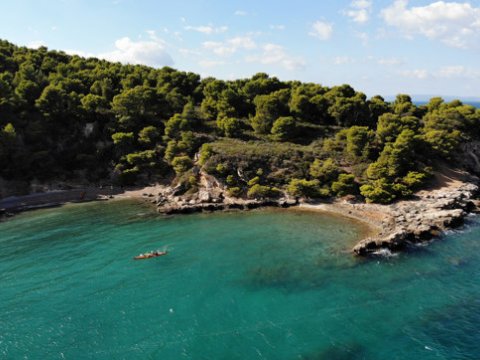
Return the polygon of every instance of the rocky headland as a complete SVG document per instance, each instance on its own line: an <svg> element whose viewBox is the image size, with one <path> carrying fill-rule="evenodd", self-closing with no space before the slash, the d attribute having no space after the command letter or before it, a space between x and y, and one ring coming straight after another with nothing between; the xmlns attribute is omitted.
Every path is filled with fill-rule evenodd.
<svg viewBox="0 0 480 360"><path fill-rule="evenodd" d="M477 210L476 199L479 188L477 184L471 183L465 183L455 188L444 188L432 191L422 191L418 193L415 200L401 201L392 205L378 208L386 215L380 226L381 232L376 236L362 240L353 248L353 252L358 255L366 255L378 253L380 249L397 250L404 248L410 244L428 241L440 235L443 231L461 226L469 212Z"/></svg>

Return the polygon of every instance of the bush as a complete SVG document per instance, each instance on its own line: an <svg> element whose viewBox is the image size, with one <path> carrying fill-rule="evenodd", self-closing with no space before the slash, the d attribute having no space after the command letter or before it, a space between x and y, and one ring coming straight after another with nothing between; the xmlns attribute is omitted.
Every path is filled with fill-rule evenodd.
<svg viewBox="0 0 480 360"><path fill-rule="evenodd" d="M337 180L338 181L333 182L331 186L332 191L337 195L339 196L343 196L351 194L355 194L357 192L357 188L354 175L350 174L340 174Z"/></svg>
<svg viewBox="0 0 480 360"><path fill-rule="evenodd" d="M210 157L214 154L213 147L209 144L203 144L201 148L200 147L200 151L199 164L203 166Z"/></svg>
<svg viewBox="0 0 480 360"><path fill-rule="evenodd" d="M236 183L236 180L234 176L232 175L228 175L226 179L226 182L228 185L232 185Z"/></svg>
<svg viewBox="0 0 480 360"><path fill-rule="evenodd" d="M148 126L144 128L139 132L138 139L139 143L145 144L148 145L153 144L158 140L160 139L160 133L158 129L156 127L152 126Z"/></svg>
<svg viewBox="0 0 480 360"><path fill-rule="evenodd" d="M237 137L241 135L242 131L242 122L238 119L236 118L224 117L223 118L219 118L217 121L217 125L224 135L228 137Z"/></svg>
<svg viewBox="0 0 480 360"><path fill-rule="evenodd" d="M309 172L311 176L319 180L323 183L327 183L332 181L336 179L338 175L338 168L333 159L329 158L324 161L317 159L311 164Z"/></svg>
<svg viewBox="0 0 480 360"><path fill-rule="evenodd" d="M421 187L425 182L428 177L428 175L424 173L412 171L410 171L406 176L402 178L402 183L412 190L415 190Z"/></svg>
<svg viewBox="0 0 480 360"><path fill-rule="evenodd" d="M187 156L180 156L174 158L171 163L177 175L181 174L185 172L193 166L193 163L191 159Z"/></svg>
<svg viewBox="0 0 480 360"><path fill-rule="evenodd" d="M376 203L387 204L392 202L396 197L395 190L393 184L389 183L386 179L382 178L382 179L375 180L368 184L366 184L360 187L360 192L362 196L364 196L367 203Z"/></svg>
<svg viewBox="0 0 480 360"><path fill-rule="evenodd" d="M259 184L260 180L261 179L257 176L253 178L248 181L248 186L251 187L257 184Z"/></svg>
<svg viewBox="0 0 480 360"><path fill-rule="evenodd" d="M232 197L240 197L242 193L242 191L240 187L230 187L232 188L228 188L227 191L228 195Z"/></svg>
<svg viewBox="0 0 480 360"><path fill-rule="evenodd" d="M273 124L271 131L272 136L274 140L279 141L285 141L294 138L296 135L296 129L297 131L295 119L292 117L279 117Z"/></svg>
<svg viewBox="0 0 480 360"><path fill-rule="evenodd" d="M254 184L248 191L247 196L250 198L274 198L280 196L281 192L279 189L273 187L260 185L258 184Z"/></svg>
<svg viewBox="0 0 480 360"><path fill-rule="evenodd" d="M225 174L228 169L228 167L227 165L223 163L218 163L215 169L218 174L223 175Z"/></svg>
<svg viewBox="0 0 480 360"><path fill-rule="evenodd" d="M320 196L320 191L319 187L320 181L316 180L296 179L292 179L287 187L287 192L291 195L297 197L303 197L314 198Z"/></svg>

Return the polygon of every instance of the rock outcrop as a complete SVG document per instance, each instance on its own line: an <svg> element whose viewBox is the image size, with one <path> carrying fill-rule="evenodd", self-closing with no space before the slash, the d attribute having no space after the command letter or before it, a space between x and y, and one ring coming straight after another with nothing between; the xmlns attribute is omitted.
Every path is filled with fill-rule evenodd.
<svg viewBox="0 0 480 360"><path fill-rule="evenodd" d="M386 215L381 225L382 230L379 236L365 239L361 241L353 248L353 252L358 255L369 255L382 249L397 250L403 248L409 244L427 241L441 234L444 230L461 226L467 214L476 208L475 199L479 191L478 179L474 178L471 182L460 183L456 186L443 187L437 190L421 191L416 194L416 199L401 201L392 205L387 205L380 208Z"/></svg>
<svg viewBox="0 0 480 360"><path fill-rule="evenodd" d="M227 192L225 187L214 177L200 170L199 175L199 190L193 193L189 193L178 187L164 187L159 190L154 200L150 201L157 206L157 212L164 214L185 214L199 212L209 212L223 210L248 210L266 206L281 207L288 207L297 205L297 201L291 198L269 199L257 199L247 200L239 198L230 197ZM152 194L145 194L148 199Z"/></svg>

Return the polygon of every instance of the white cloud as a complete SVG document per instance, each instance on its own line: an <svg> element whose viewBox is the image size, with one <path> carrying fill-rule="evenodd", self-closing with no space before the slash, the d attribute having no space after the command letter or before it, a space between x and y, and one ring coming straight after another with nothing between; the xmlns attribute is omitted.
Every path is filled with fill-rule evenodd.
<svg viewBox="0 0 480 360"><path fill-rule="evenodd" d="M452 66L447 66L441 67L435 75L441 78L459 78L476 79L480 78L480 69L475 69L467 68L463 66L459 65L454 65Z"/></svg>
<svg viewBox="0 0 480 360"><path fill-rule="evenodd" d="M152 40L142 41L134 41L127 37L124 37L115 41L115 50L98 55L98 57L113 61L132 64L143 64L158 67L168 65L172 65L173 61L171 57L167 52L165 48L165 43L154 34L149 34Z"/></svg>
<svg viewBox="0 0 480 360"><path fill-rule="evenodd" d="M37 41L32 41L26 45L28 46L26 47L33 49L37 49L43 46L46 46L46 43L44 41L40 40L35 40Z"/></svg>
<svg viewBox="0 0 480 360"><path fill-rule="evenodd" d="M302 57L294 57L287 54L285 50L282 46L275 44L268 43L270 44L265 44L262 48L264 52L260 55L250 56L246 58L246 62L257 62L262 64L271 65L279 65L288 70L295 70L304 68L306 64Z"/></svg>
<svg viewBox="0 0 480 360"><path fill-rule="evenodd" d="M255 43L250 37L247 36L243 37L237 37L227 40L227 43L237 48L251 49L255 49L256 45Z"/></svg>
<svg viewBox="0 0 480 360"><path fill-rule="evenodd" d="M286 26L285 28L285 25L281 25L281 24L279 25L270 25L270 29L275 30L285 30Z"/></svg>
<svg viewBox="0 0 480 360"><path fill-rule="evenodd" d="M256 48L256 43L251 37L247 36L238 36L240 37L235 37L227 40L223 42L207 41L202 44L204 48L212 51L216 54L220 56L227 56L231 55L241 49L250 50Z"/></svg>
<svg viewBox="0 0 480 360"><path fill-rule="evenodd" d="M78 55L78 56L86 58L91 57L99 57L95 54L79 50L72 49L68 49L64 51L64 52L69 55Z"/></svg>
<svg viewBox="0 0 480 360"><path fill-rule="evenodd" d="M229 27L225 26L215 27L211 25L197 26L191 26L189 25L184 27L186 31L187 30L190 30L202 33L209 35L217 33L223 33L227 31Z"/></svg>
<svg viewBox="0 0 480 360"><path fill-rule="evenodd" d="M477 44L480 39L480 7L475 7L471 4L467 2L462 3L454 2L437 1L425 6L413 7L408 8L408 0L395 0L392 5L382 10L381 15L385 22L389 25L397 28L405 35L409 37L419 34L431 39L438 40L450 46L460 48L467 48L473 44Z"/></svg>
<svg viewBox="0 0 480 360"><path fill-rule="evenodd" d="M312 26L311 30L309 33L309 35L319 38L321 40L327 40L331 38L333 31L333 24L322 21L316 21Z"/></svg>
<svg viewBox="0 0 480 360"><path fill-rule="evenodd" d="M352 19L354 22L362 24L369 21L372 7L372 0L353 0L350 4L349 9L345 10L344 14Z"/></svg>
<svg viewBox="0 0 480 360"><path fill-rule="evenodd" d="M429 77L429 74L427 70L423 69L416 69L414 70L409 70L401 71L400 74L401 75L405 77L414 78L418 79L423 80Z"/></svg>
<svg viewBox="0 0 480 360"><path fill-rule="evenodd" d="M245 11L241 10L236 10L234 14L237 16L246 16L249 14Z"/></svg>

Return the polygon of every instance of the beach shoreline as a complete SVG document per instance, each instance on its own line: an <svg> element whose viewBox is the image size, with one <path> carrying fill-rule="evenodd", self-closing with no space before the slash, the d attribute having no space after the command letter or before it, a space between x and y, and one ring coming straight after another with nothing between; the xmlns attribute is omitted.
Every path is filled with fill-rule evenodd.
<svg viewBox="0 0 480 360"><path fill-rule="evenodd" d="M158 213L167 215L217 211L248 210L265 207L291 208L296 210L321 212L352 219L364 225L368 229L352 250L355 255L366 256L378 253L386 249L393 251L401 250L411 244L428 241L439 236L446 230L460 226L468 214L477 210L476 198L479 191L479 179L461 171L449 171L441 174L437 174L431 188L417 192L411 199L401 200L388 205L370 204L349 199L336 199L332 201L312 202L305 199L295 199L287 197L278 199L246 199L229 197L223 187L212 177L205 175L200 189L194 194L180 195L177 188L164 185L156 185L134 188L102 187L89 187L65 190L59 190L8 198L0 200L0 217L9 217L18 212L58 206L71 203L105 200L136 199L152 205Z"/></svg>

